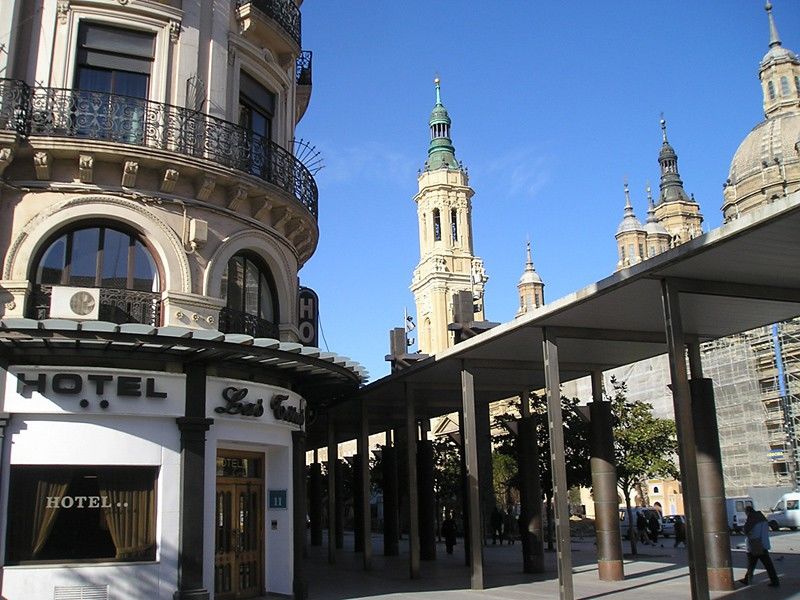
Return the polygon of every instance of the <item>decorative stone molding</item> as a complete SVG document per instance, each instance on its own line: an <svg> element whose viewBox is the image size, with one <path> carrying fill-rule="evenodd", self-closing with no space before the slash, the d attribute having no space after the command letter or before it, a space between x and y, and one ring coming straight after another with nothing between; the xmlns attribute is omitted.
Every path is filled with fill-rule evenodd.
<svg viewBox="0 0 800 600"><path fill-rule="evenodd" d="M6 168L10 165L13 160L14 156L14 150L10 147L4 147L0 149L0 177L2 176Z"/></svg>
<svg viewBox="0 0 800 600"><path fill-rule="evenodd" d="M169 193L173 192L179 178L179 171L176 169L166 169L162 178L160 189L162 192Z"/></svg>
<svg viewBox="0 0 800 600"><path fill-rule="evenodd" d="M273 214L278 213L278 218L273 223L273 228L281 232L284 232L284 227L292 217L291 211L285 208L274 209Z"/></svg>
<svg viewBox="0 0 800 600"><path fill-rule="evenodd" d="M196 193L197 200L207 201L210 197L216 185L216 177L209 175L204 175L199 184Z"/></svg>
<svg viewBox="0 0 800 600"><path fill-rule="evenodd" d="M82 183L93 183L93 167L94 159L92 155L82 154L79 157L79 178Z"/></svg>
<svg viewBox="0 0 800 600"><path fill-rule="evenodd" d="M238 185L233 189L230 201L228 203L227 208L233 211L237 211L241 208L242 204L247 197L249 191L247 187L242 185Z"/></svg>
<svg viewBox="0 0 800 600"><path fill-rule="evenodd" d="M32 288L30 282L26 280L0 280L0 317L10 318L13 317L23 317L25 304L28 296Z"/></svg>
<svg viewBox="0 0 800 600"><path fill-rule="evenodd" d="M58 0L57 3L56 10L58 23L62 25L66 25L68 21L68 16L70 8L70 0Z"/></svg>
<svg viewBox="0 0 800 600"><path fill-rule="evenodd" d="M177 44L179 40L180 34L182 29L180 21L171 20L169 26L169 30L170 40L173 44Z"/></svg>
<svg viewBox="0 0 800 600"><path fill-rule="evenodd" d="M122 187L135 187L139 167L139 163L135 161L124 161L121 183Z"/></svg>
<svg viewBox="0 0 800 600"><path fill-rule="evenodd" d="M271 201L268 197L264 197L264 202L261 208L258 209L254 215L254 218L267 226L271 225L271 212L273 207L273 203Z"/></svg>
<svg viewBox="0 0 800 600"><path fill-rule="evenodd" d="M225 300L221 298L173 292L167 292L163 295L162 302L164 325L169 326L180 326L204 329L216 329L220 310L225 306Z"/></svg>
<svg viewBox="0 0 800 600"><path fill-rule="evenodd" d="M50 153L46 152L35 152L33 159L37 180L49 180L51 176L52 157Z"/></svg>

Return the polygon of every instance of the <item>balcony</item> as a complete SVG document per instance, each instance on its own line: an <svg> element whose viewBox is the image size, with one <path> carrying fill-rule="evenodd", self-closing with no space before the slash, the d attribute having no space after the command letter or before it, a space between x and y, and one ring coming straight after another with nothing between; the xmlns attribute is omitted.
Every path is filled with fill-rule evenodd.
<svg viewBox="0 0 800 600"><path fill-rule="evenodd" d="M135 290L100 288L100 302L98 319L119 324L132 323L140 323L156 327L161 325L161 294L156 292L147 292ZM34 285L31 297L28 303L28 317L40 320L49 318L52 292L52 285Z"/></svg>
<svg viewBox="0 0 800 600"><path fill-rule="evenodd" d="M282 147L235 124L190 109L114 94L54 88L31 87L19 80L0 79L0 133L11 132L24 139L40 136L103 141L176 153L188 157L207 160L256 177L285 191L303 205L316 221L318 213L318 190L313 176L303 163Z"/></svg>
<svg viewBox="0 0 800 600"><path fill-rule="evenodd" d="M299 123L306 111L310 101L312 85L312 51L303 50L297 59L295 72L296 76L296 98L295 123Z"/></svg>
<svg viewBox="0 0 800 600"><path fill-rule="evenodd" d="M279 329L277 324L268 321L251 314L231 309L226 307L220 311L219 320L219 330L224 333L237 333L249 335L255 337L279 339Z"/></svg>
<svg viewBox="0 0 800 600"><path fill-rule="evenodd" d="M244 36L250 38L264 47L283 53L296 54L301 46L301 12L293 0L238 0L236 15Z"/></svg>

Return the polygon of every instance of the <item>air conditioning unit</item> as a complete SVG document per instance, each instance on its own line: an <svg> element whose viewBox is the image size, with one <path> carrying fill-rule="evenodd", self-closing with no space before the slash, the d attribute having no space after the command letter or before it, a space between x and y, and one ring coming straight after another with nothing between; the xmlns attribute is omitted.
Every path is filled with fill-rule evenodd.
<svg viewBox="0 0 800 600"><path fill-rule="evenodd" d="M53 286L51 294L50 318L57 318L79 320L97 320L99 315L100 297L98 288L82 288L59 286Z"/></svg>

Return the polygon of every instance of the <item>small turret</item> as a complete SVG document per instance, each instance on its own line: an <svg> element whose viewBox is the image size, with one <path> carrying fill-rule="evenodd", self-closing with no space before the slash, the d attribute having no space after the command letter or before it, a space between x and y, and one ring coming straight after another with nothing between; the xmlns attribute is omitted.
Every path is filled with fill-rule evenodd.
<svg viewBox="0 0 800 600"><path fill-rule="evenodd" d="M441 100L440 80L438 76L434 81L436 94L436 101L429 120L431 140L428 151L428 158L425 164L425 170L430 171L443 168L454 169L462 168L455 157L455 150L450 135L451 120L448 113Z"/></svg>
<svg viewBox="0 0 800 600"><path fill-rule="evenodd" d="M541 278L535 269L531 255L531 244L528 240L526 251L526 261L525 268L517 286L519 294L520 304L517 314L519 316L543 305L544 303L544 297L543 292L544 284Z"/></svg>
<svg viewBox="0 0 800 600"><path fill-rule="evenodd" d="M636 217L631 202L629 189L627 181L624 184L625 203L624 214L623 218L618 227L615 236L617 240L619 255L619 260L617 264L617 270L641 262L644 258L644 248L646 237L645 231L641 223Z"/></svg>

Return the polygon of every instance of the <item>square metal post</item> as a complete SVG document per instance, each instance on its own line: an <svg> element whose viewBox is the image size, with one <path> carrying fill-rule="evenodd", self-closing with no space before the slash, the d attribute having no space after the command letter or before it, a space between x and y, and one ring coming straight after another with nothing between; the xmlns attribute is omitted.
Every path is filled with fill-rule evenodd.
<svg viewBox="0 0 800 600"><path fill-rule="evenodd" d="M413 390L406 384L406 456L408 475L408 497L409 549L409 574L412 579L419 578L420 574L419 510L417 483L417 428Z"/></svg>
<svg viewBox="0 0 800 600"><path fill-rule="evenodd" d="M462 387L463 435L464 452L466 459L466 471L468 498L465 499L469 517L469 531L464 533L469 537L470 565L470 575L471 589L478 590L484 589L483 565L483 521L481 517L480 486L474 384L474 379L472 373L466 369L462 363L461 377Z"/></svg>
<svg viewBox="0 0 800 600"><path fill-rule="evenodd" d="M559 596L561 600L573 600L574 594L572 575L571 541L569 524L568 499L561 400L557 342L553 336L548 335L547 329L543 327L543 350L550 442L551 467L553 479L557 549L557 558L559 581Z"/></svg>
<svg viewBox="0 0 800 600"><path fill-rule="evenodd" d="M358 453L361 458L360 462L361 472L360 482L361 486L362 512L363 556L363 567L366 571L371 569L372 550L370 492L369 443L369 424L366 400L362 400L360 408L361 428L357 442L358 448Z"/></svg>
<svg viewBox="0 0 800 600"><path fill-rule="evenodd" d="M327 468L328 490L328 560L329 564L336 564L336 547L335 543L336 533L336 496L335 492L336 488L336 464L338 460L338 447L335 436L335 429L333 421L333 416L331 412L328 413L328 442L327 453L328 463Z"/></svg>
<svg viewBox="0 0 800 600"><path fill-rule="evenodd" d="M686 348L680 310L679 291L667 280L662 280L662 297L669 361L674 410L679 447L679 457L683 495L687 521L687 533L691 594L692 600L707 600L709 596L705 546L699 488L695 434L692 416L691 394L686 365Z"/></svg>

